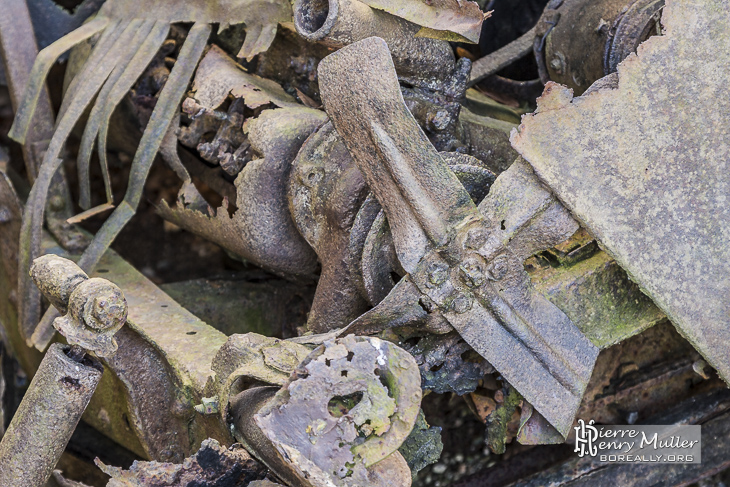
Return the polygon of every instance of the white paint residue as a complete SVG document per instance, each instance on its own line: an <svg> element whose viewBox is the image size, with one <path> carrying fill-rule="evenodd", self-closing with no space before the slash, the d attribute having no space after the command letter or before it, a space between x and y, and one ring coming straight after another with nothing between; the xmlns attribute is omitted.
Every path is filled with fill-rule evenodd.
<svg viewBox="0 0 730 487"><path fill-rule="evenodd" d="M372 346L377 350L378 350L379 354L376 360L378 364L382 366L386 364L386 360L385 355L381 348L381 340L377 338L369 338L369 341Z"/></svg>

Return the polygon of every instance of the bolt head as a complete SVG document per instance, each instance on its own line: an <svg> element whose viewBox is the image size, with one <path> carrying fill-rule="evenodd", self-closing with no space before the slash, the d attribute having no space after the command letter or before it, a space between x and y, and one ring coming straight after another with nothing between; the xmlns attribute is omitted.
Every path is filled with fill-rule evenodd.
<svg viewBox="0 0 730 487"><path fill-rule="evenodd" d="M498 281L502 279L507 273L509 269L509 265L508 258L504 255L497 255L492 261L489 265L487 269L490 275L493 280Z"/></svg>
<svg viewBox="0 0 730 487"><path fill-rule="evenodd" d="M475 259L469 259L460 265L461 274L464 282L468 287L473 288L483 285L486 279L484 271L480 262Z"/></svg>
<svg viewBox="0 0 730 487"><path fill-rule="evenodd" d="M472 299L464 295L459 296L453 300L452 305L453 310L458 314L462 314L468 311L472 308Z"/></svg>
<svg viewBox="0 0 730 487"><path fill-rule="evenodd" d="M441 265L434 265L429 273L429 282L434 285L438 286L446 282L449 276L448 271L448 267Z"/></svg>
<svg viewBox="0 0 730 487"><path fill-rule="evenodd" d="M477 250L483 246L487 242L489 234L483 227L476 227L468 230L466 237L464 241L464 248L471 250Z"/></svg>
<svg viewBox="0 0 730 487"><path fill-rule="evenodd" d="M561 53L556 53L554 57L550 60L549 64L551 69L555 71L558 74L563 74L565 70L565 64Z"/></svg>

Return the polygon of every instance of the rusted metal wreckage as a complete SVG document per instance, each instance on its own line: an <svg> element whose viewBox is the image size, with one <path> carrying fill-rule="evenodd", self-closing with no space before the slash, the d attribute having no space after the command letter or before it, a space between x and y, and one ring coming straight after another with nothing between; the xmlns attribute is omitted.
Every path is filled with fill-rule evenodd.
<svg viewBox="0 0 730 487"><path fill-rule="evenodd" d="M705 423L718 437L729 427L727 383L730 378L728 130L713 114L724 113L730 25L721 1L549 0L532 30L477 61L455 56L451 42L477 42L486 15L475 2L320 0L206 2L153 1L141 12L132 1L108 0L92 19L37 53L26 3L0 0L17 21L0 20L0 42L15 120L9 135L22 144L27 182L7 163L0 174L1 319L4 343L33 381L0 444L1 485L45 485L80 419L140 458L163 463L137 462L129 471L96 461L114 485L213 485L222 477L250 486L410 485L418 470L438 459L442 441L420 409L427 392L458 394L487 426L486 443L495 454L514 438L523 445L564 443L577 416L591 414L610 423L648 420ZM218 301L207 282L157 286L109 247L136 211L157 154L183 182L176 204L160 203L155 210L163 219L220 245L231 254L284 279L270 286L227 284ZM491 468L492 480L476 475L473 485L576 485L613 476L652 486L653 475L550 455L515 477L511 457ZM114 141L115 130L135 117L144 118L123 201L114 203L108 144L129 151L130 141ZM521 93L546 84L533 114L522 117L470 87L487 81ZM81 215L74 215L63 163L65 143L80 124L77 164ZM55 124L45 80L56 59L71 48L65 91ZM683 485L727 468L727 457L702 454L708 463L695 469L662 470ZM495 75L527 55L534 55L540 82L514 82ZM131 90L143 93L142 79L155 107L145 115L119 114ZM91 160L96 144L103 183L102 202L92 207ZM211 46L211 25L246 25L245 41L217 33ZM94 237L73 225L114 208ZM204 199L201 182L224 200L216 211ZM240 310L261 314L256 334ZM253 60L256 73L244 70L232 56ZM232 319L213 312L241 302ZM671 332L667 317L696 351Z"/></svg>

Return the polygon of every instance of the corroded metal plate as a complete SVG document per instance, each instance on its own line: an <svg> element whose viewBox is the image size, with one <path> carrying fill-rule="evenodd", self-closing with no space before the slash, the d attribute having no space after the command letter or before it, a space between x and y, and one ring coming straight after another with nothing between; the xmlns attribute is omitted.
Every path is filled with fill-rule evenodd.
<svg viewBox="0 0 730 487"><path fill-rule="evenodd" d="M619 82L617 89L598 89L573 100L569 89L549 83L534 115L525 117L519 131L512 134L512 143L578 220L588 228L610 254L670 318L677 327L727 382L730 378L730 168L730 130L724 116L730 111L727 86L730 69L730 18L724 13L728 3L718 0L695 0L687 1L668 1L662 19L666 35L649 39L618 68Z"/></svg>

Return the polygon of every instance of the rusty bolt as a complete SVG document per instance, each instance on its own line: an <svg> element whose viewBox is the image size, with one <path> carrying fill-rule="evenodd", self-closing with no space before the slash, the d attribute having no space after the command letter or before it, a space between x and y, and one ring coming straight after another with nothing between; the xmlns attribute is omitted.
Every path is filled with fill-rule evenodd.
<svg viewBox="0 0 730 487"><path fill-rule="evenodd" d="M564 57L562 53L556 52L550 62L550 67L558 74L564 74L565 70L565 62Z"/></svg>
<svg viewBox="0 0 730 487"><path fill-rule="evenodd" d="M483 246L487 241L488 237L488 233L484 228L480 227L476 227L468 230L467 234L464 241L464 247L471 250L477 250Z"/></svg>
<svg viewBox="0 0 730 487"><path fill-rule="evenodd" d="M90 278L74 263L58 256L49 254L35 260L31 268L30 275L40 290L59 311L66 314L56 319L52 325L67 339L69 344L79 346L101 357L109 357L117 351L117 345L113 335L126 323L127 311L127 303L120 288L107 280L99 278Z"/></svg>
<svg viewBox="0 0 730 487"><path fill-rule="evenodd" d="M78 313L78 319L89 328L100 331L104 331L114 328L119 328L126 318L127 309L126 302L120 289L112 283L104 279L96 278L91 278L78 285L73 291L69 304L69 312Z"/></svg>
<svg viewBox="0 0 730 487"><path fill-rule="evenodd" d="M472 308L472 299L464 295L461 295L453 300L452 305L453 310L458 314L462 314L468 311Z"/></svg>
<svg viewBox="0 0 730 487"><path fill-rule="evenodd" d="M460 269L464 282L467 286L472 288L481 286L486 281L486 277L483 271L481 262L477 259L473 258L468 258L460 265Z"/></svg>
<svg viewBox="0 0 730 487"><path fill-rule="evenodd" d="M497 255L492 261L489 265L487 269L490 275L493 280L500 280L507 274L508 270L508 264L507 257L503 255Z"/></svg>
<svg viewBox="0 0 730 487"><path fill-rule="evenodd" d="M435 264L431 266L431 270L429 274L429 280L431 284L438 286L444 283L448 278L448 267L439 264Z"/></svg>

